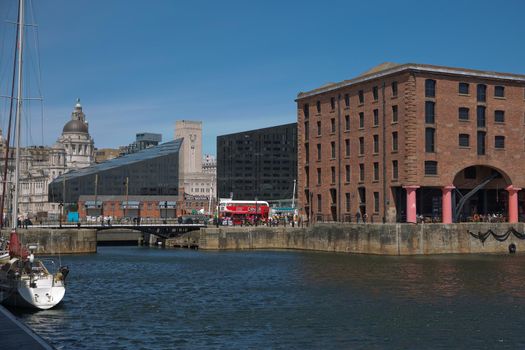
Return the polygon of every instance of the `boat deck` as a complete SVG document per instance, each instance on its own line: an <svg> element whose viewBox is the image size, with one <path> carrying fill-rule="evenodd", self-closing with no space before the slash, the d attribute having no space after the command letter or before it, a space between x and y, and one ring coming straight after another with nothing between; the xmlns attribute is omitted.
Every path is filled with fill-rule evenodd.
<svg viewBox="0 0 525 350"><path fill-rule="evenodd" d="M0 305L0 349L7 350L26 350L55 349L27 326L17 319L6 309Z"/></svg>

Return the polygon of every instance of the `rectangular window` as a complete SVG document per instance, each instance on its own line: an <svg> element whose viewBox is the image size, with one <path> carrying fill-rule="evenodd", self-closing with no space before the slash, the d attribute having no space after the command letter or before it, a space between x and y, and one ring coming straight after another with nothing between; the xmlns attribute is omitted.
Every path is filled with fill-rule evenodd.
<svg viewBox="0 0 525 350"><path fill-rule="evenodd" d="M318 161L321 160L321 155L322 151L321 144L317 144L317 159Z"/></svg>
<svg viewBox="0 0 525 350"><path fill-rule="evenodd" d="M307 164L309 161L309 145L307 142L305 145L305 157L306 159L305 160Z"/></svg>
<svg viewBox="0 0 525 350"><path fill-rule="evenodd" d="M377 213L379 212L379 192L373 192L374 202L374 212Z"/></svg>
<svg viewBox="0 0 525 350"><path fill-rule="evenodd" d="M336 171L335 167L331 167L331 184L335 184L336 180Z"/></svg>
<svg viewBox="0 0 525 350"><path fill-rule="evenodd" d="M377 101L378 99L378 88L379 87L375 86L373 88L373 97L374 101Z"/></svg>
<svg viewBox="0 0 525 350"><path fill-rule="evenodd" d="M350 130L350 117L349 115L345 115L345 130L348 131Z"/></svg>
<svg viewBox="0 0 525 350"><path fill-rule="evenodd" d="M334 159L336 158L336 151L335 142L331 142L331 158Z"/></svg>
<svg viewBox="0 0 525 350"><path fill-rule="evenodd" d="M477 101L480 102L485 102L486 100L486 85L482 84L478 84L477 87Z"/></svg>
<svg viewBox="0 0 525 350"><path fill-rule="evenodd" d="M494 119L496 123L504 123L505 121L505 112L501 110L496 110Z"/></svg>
<svg viewBox="0 0 525 350"><path fill-rule="evenodd" d="M319 101L317 101L316 106L317 113L321 113L321 102Z"/></svg>
<svg viewBox="0 0 525 350"><path fill-rule="evenodd" d="M397 97L398 93L398 83L395 81L391 83L392 95L393 97Z"/></svg>
<svg viewBox="0 0 525 350"><path fill-rule="evenodd" d="M304 133L306 142L309 138L309 122L307 121L305 122L304 123L304 128L305 132Z"/></svg>
<svg viewBox="0 0 525 350"><path fill-rule="evenodd" d="M307 119L309 118L309 104L304 104L303 108L304 118Z"/></svg>
<svg viewBox="0 0 525 350"><path fill-rule="evenodd" d="M359 181L362 182L363 182L365 177L364 164L359 164Z"/></svg>
<svg viewBox="0 0 525 350"><path fill-rule="evenodd" d="M392 151L398 151L398 132L392 132Z"/></svg>
<svg viewBox="0 0 525 350"><path fill-rule="evenodd" d="M364 102L364 95L363 90L359 90L358 95L359 100L359 104L363 104Z"/></svg>
<svg viewBox="0 0 525 350"><path fill-rule="evenodd" d="M359 115L359 128L364 128L364 112L360 112Z"/></svg>
<svg viewBox="0 0 525 350"><path fill-rule="evenodd" d="M320 213L322 210L322 198L321 194L318 194L317 197L317 211Z"/></svg>
<svg viewBox="0 0 525 350"><path fill-rule="evenodd" d="M331 110L334 110L335 108L335 98L333 97L331 97L330 102Z"/></svg>
<svg viewBox="0 0 525 350"><path fill-rule="evenodd" d="M379 142L378 135L373 135L373 152L375 153L379 153Z"/></svg>
<svg viewBox="0 0 525 350"><path fill-rule="evenodd" d="M317 121L317 135L320 136L321 136L322 129L321 126L321 121Z"/></svg>
<svg viewBox="0 0 525 350"><path fill-rule="evenodd" d="M398 162L397 160L393 160L392 163L392 179L397 180L398 178Z"/></svg>
<svg viewBox="0 0 525 350"><path fill-rule="evenodd" d="M484 128L486 125L486 121L485 114L486 108L483 106L477 106L477 127L480 128Z"/></svg>
<svg viewBox="0 0 525 350"><path fill-rule="evenodd" d="M468 121L469 119L469 108L464 107L460 107L458 110L458 114L459 120L464 120Z"/></svg>
<svg viewBox="0 0 525 350"><path fill-rule="evenodd" d="M344 95L345 107L349 107L350 103L350 98L349 94L346 94Z"/></svg>
<svg viewBox="0 0 525 350"><path fill-rule="evenodd" d="M350 156L350 139L345 139L345 156Z"/></svg>
<svg viewBox="0 0 525 350"><path fill-rule="evenodd" d="M477 134L477 154L480 155L485 155L486 151L486 133L482 131L478 131Z"/></svg>
<svg viewBox="0 0 525 350"><path fill-rule="evenodd" d="M350 212L350 193L346 193L345 196L345 208L346 212Z"/></svg>
<svg viewBox="0 0 525 350"><path fill-rule="evenodd" d="M359 140L359 155L364 155L364 137L360 137Z"/></svg>
<svg viewBox="0 0 525 350"><path fill-rule="evenodd" d="M494 95L496 97L500 98L504 98L505 96L505 87L503 86L495 86Z"/></svg>
<svg viewBox="0 0 525 350"><path fill-rule="evenodd" d="M374 120L373 118L374 126L378 126L379 124L379 120L378 109L374 109L373 112Z"/></svg>
<svg viewBox="0 0 525 350"><path fill-rule="evenodd" d="M375 181L379 181L379 164L378 162L374 162L373 167L373 180Z"/></svg>
<svg viewBox="0 0 525 350"><path fill-rule="evenodd" d="M322 172L321 168L317 168L317 185L321 185L322 183Z"/></svg>
<svg viewBox="0 0 525 350"><path fill-rule="evenodd" d="M336 129L335 118L331 118L331 133L335 133L336 131Z"/></svg>
<svg viewBox="0 0 525 350"><path fill-rule="evenodd" d="M462 147L469 147L470 145L470 141L469 139L470 135L468 134L459 134L459 146Z"/></svg>
<svg viewBox="0 0 525 350"><path fill-rule="evenodd" d="M425 97L435 97L435 93L436 81L431 79L427 79L426 81L425 79Z"/></svg>
<svg viewBox="0 0 525 350"><path fill-rule="evenodd" d="M425 151L428 153L434 153L435 151L435 129L433 128L426 128L425 131Z"/></svg>
<svg viewBox="0 0 525 350"><path fill-rule="evenodd" d="M431 101L426 101L425 104L425 123L429 124L433 124L435 121L435 103Z"/></svg>
<svg viewBox="0 0 525 350"><path fill-rule="evenodd" d="M304 169L306 178L306 188L308 188L310 184L310 178L309 171L309 167L305 167Z"/></svg>
<svg viewBox="0 0 525 350"><path fill-rule="evenodd" d="M346 165L345 168L345 182L349 183L350 181L350 165Z"/></svg>
<svg viewBox="0 0 525 350"><path fill-rule="evenodd" d="M498 149L504 149L505 147L505 136L495 136L495 148Z"/></svg>
<svg viewBox="0 0 525 350"><path fill-rule="evenodd" d="M425 161L424 165L425 167L425 175L437 175L438 173L437 165L437 161Z"/></svg>
<svg viewBox="0 0 525 350"><path fill-rule="evenodd" d="M398 122L398 107L399 106L396 105L392 106L392 122Z"/></svg>
<svg viewBox="0 0 525 350"><path fill-rule="evenodd" d="M469 93L469 84L467 83L461 83L460 81L459 86L459 94L466 95L470 94Z"/></svg>

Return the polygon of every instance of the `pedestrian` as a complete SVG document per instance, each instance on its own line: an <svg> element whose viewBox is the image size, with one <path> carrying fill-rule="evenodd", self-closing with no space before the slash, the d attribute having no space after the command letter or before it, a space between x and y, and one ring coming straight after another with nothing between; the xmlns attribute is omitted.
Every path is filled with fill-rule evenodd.
<svg viewBox="0 0 525 350"><path fill-rule="evenodd" d="M355 215L356 219L356 223L360 223L361 215L360 211L357 211Z"/></svg>
<svg viewBox="0 0 525 350"><path fill-rule="evenodd" d="M366 213L364 213L363 216L363 222L366 223L368 218L368 214Z"/></svg>

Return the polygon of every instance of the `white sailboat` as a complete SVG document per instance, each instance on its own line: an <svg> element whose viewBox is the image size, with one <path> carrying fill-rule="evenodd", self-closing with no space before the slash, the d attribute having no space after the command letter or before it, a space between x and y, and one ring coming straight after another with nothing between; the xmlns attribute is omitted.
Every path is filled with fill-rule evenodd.
<svg viewBox="0 0 525 350"><path fill-rule="evenodd" d="M55 273L50 272L46 267L43 260L35 259L32 250L37 247L29 247L31 252L21 245L17 232L20 159L20 129L22 106L22 72L23 43L24 35L24 0L19 0L18 13L18 23L17 46L18 50L17 65L17 105L15 123L15 139L16 143L15 156L14 191L11 225L12 229L9 242L9 260L0 266L0 302L8 305L40 309L48 309L53 307L61 301L65 294L65 279L69 271L66 267L62 267Z"/></svg>

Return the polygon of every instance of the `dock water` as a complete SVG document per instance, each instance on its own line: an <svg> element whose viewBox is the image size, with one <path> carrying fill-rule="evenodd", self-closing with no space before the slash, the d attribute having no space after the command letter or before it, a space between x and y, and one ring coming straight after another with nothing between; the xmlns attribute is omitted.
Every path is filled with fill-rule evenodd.
<svg viewBox="0 0 525 350"><path fill-rule="evenodd" d="M14 316L5 308L0 305L0 349L5 350L47 350L56 349L50 345L42 338Z"/></svg>

